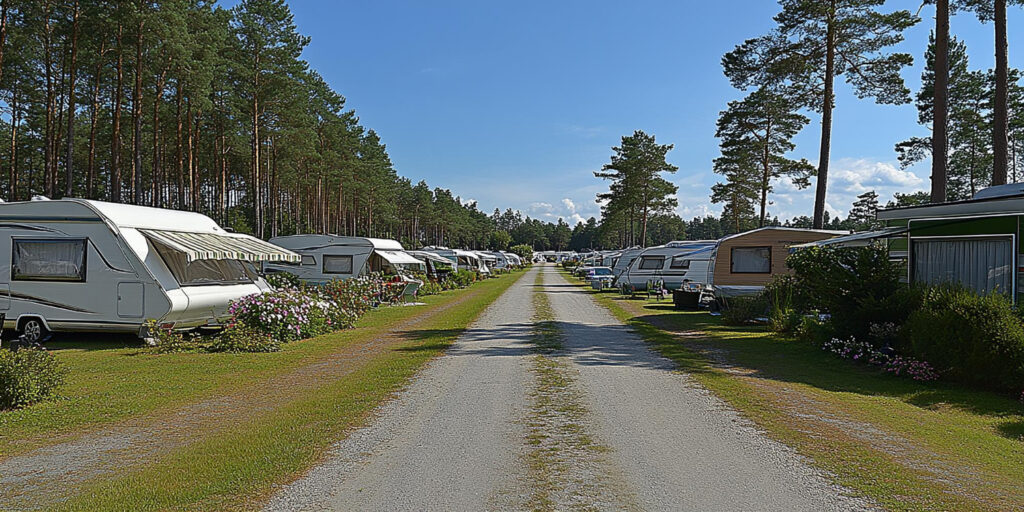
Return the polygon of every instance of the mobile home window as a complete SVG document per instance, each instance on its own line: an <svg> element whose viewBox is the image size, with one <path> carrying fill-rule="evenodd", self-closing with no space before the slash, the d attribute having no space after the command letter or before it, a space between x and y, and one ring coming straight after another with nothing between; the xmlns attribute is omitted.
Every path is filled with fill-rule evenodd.
<svg viewBox="0 0 1024 512"><path fill-rule="evenodd" d="M690 265L690 260L683 257L674 257L671 262L670 269L688 269Z"/></svg>
<svg viewBox="0 0 1024 512"><path fill-rule="evenodd" d="M914 240L912 247L912 269L914 282L929 284L953 283L962 285L980 294L995 292L1010 294L1012 290L1013 262L1012 242L1009 238L991 239L964 238L958 239Z"/></svg>
<svg viewBox="0 0 1024 512"><path fill-rule="evenodd" d="M13 248L11 274L11 280L57 281L82 282L86 281L86 265L87 243L86 239L62 240L21 240L15 239L11 241Z"/></svg>
<svg viewBox="0 0 1024 512"><path fill-rule="evenodd" d="M731 273L771 273L771 247L737 247L731 249Z"/></svg>
<svg viewBox="0 0 1024 512"><path fill-rule="evenodd" d="M301 265L306 266L311 266L316 265L316 258L310 255L302 255L301 258Z"/></svg>
<svg viewBox="0 0 1024 512"><path fill-rule="evenodd" d="M659 270L663 268L664 264L664 257L643 257L640 262L639 269L644 270Z"/></svg>
<svg viewBox="0 0 1024 512"><path fill-rule="evenodd" d="M353 274L353 255L322 255L322 270L324 274Z"/></svg>

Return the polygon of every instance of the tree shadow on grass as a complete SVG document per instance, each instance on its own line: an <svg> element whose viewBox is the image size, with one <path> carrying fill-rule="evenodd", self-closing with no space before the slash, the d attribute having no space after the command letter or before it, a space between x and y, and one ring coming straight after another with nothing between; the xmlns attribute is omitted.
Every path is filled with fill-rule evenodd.
<svg viewBox="0 0 1024 512"><path fill-rule="evenodd" d="M1024 442L1024 420L1011 420L1000 423L996 428L1001 435L1010 439Z"/></svg>
<svg viewBox="0 0 1024 512"><path fill-rule="evenodd" d="M720 320L705 313L658 313L634 317L632 321L643 322L662 330L675 333L676 341L685 340L679 345L706 352L714 352L714 356L745 369L744 374L751 377L803 384L828 391L895 398L924 409L933 409L950 406L972 413L995 417L1010 417L1024 415L1024 406L1007 396L950 382L921 382L886 374L876 367L841 359L808 344L778 336L761 326L738 327L721 325ZM679 335L688 332L700 332L709 335L689 341ZM1013 434L1016 428L1021 428L1022 420L1007 421L1007 429ZM663 344L662 351L672 350L671 344ZM646 310L655 310L651 305Z"/></svg>

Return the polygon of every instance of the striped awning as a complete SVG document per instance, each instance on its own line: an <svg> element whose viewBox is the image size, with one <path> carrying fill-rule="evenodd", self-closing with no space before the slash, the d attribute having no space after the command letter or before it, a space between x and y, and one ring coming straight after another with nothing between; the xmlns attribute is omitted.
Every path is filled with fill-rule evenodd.
<svg viewBox="0 0 1024 512"><path fill-rule="evenodd" d="M403 251L387 250L376 249L374 252L390 263L396 265L401 265L401 264L422 266L424 263Z"/></svg>
<svg viewBox="0 0 1024 512"><path fill-rule="evenodd" d="M218 234L146 229L138 229L149 239L185 254L188 262L200 260L237 260L253 262L280 262L301 263L300 255L251 236L240 234Z"/></svg>

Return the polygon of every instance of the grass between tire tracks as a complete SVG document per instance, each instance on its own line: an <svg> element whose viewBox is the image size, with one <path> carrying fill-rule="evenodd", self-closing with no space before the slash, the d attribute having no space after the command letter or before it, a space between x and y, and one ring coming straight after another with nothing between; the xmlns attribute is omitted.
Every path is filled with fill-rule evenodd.
<svg viewBox="0 0 1024 512"><path fill-rule="evenodd" d="M727 326L705 312L678 312L670 304L624 299L615 295L592 292L618 318L642 336L650 345L776 439L791 446L836 477L837 482L872 499L889 510L1020 510L1024 497L1024 407L1009 398L948 383L922 383L893 376L834 357L814 347L785 338L760 327L743 328Z"/></svg>
<svg viewBox="0 0 1024 512"><path fill-rule="evenodd" d="M623 494L610 484L602 454L607 453L607 447L596 442L587 432L586 423L589 414L575 380L574 369L561 353L563 346L562 335L547 295L543 290L544 279L542 271L537 274L534 284L533 303L534 310L532 339L535 353L531 370L534 375L534 387L530 394L530 408L526 419L528 451L527 463L530 492L528 506L530 510L548 511L569 509L580 510L596 510L598 503L613 504L616 509L633 508L617 502Z"/></svg>
<svg viewBox="0 0 1024 512"><path fill-rule="evenodd" d="M399 345L371 356L346 378L325 382L257 417L244 418L213 434L176 449L152 464L127 470L113 478L89 481L74 498L58 507L65 510L252 509L268 497L276 485L286 483L317 462L331 445L368 418L372 411L401 387L429 360L441 354L479 314L522 276L522 272L483 282L466 291L425 298L428 306L384 308L366 315L354 329L286 345L282 352L269 354L176 354L153 356L134 348L95 350L100 347L79 347L58 355L72 366L72 381L66 390L67 400L47 407L67 407L69 411L41 411L4 421L25 426L22 431L37 435L49 429L65 433L69 428L106 423L122 418L167 410L202 399L258 385L271 377L316 362L341 347L381 336L429 307L452 304L451 308L416 325ZM98 378L88 372L105 360L112 380L95 393L86 386ZM115 401L103 416L90 413L87 407L108 395ZM111 395L124 390L125 381L140 385L125 397ZM20 447L46 444L27 435L21 438ZM473 296L459 302L458 296L469 293ZM194 389L184 386L191 379ZM5 443L20 444L5 438Z"/></svg>

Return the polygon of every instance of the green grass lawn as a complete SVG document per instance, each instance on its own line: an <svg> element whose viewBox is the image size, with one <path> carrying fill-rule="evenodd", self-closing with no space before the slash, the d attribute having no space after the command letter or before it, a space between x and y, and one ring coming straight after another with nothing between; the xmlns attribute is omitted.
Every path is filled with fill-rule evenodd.
<svg viewBox="0 0 1024 512"><path fill-rule="evenodd" d="M400 387L428 360L438 355L492 302L523 274L517 273L475 284L471 289L423 298L427 306L383 308L365 315L353 329L287 345L277 354L155 354L145 349L97 344L56 344L54 352L71 370L62 400L0 415L0 454L12 454L60 441L121 420L160 415L187 404L259 386L269 379L317 362L353 344L360 344L400 327L403 322L430 309L457 302L462 295L472 295L415 327L400 345L370 356L344 379L323 382L271 410L224 427L213 434L159 458L158 462L123 472L114 479L91 482L63 508L75 510L202 509L247 508L265 496L271 484L282 483L313 464L348 429L364 420L369 412Z"/></svg>
<svg viewBox="0 0 1024 512"><path fill-rule="evenodd" d="M839 482L893 510L1013 510L1024 506L1024 407L1012 398L947 383L922 383L885 374L876 369L837 358L817 348L772 333L761 327L740 328L722 325L718 318L703 312L679 312L669 304L623 299L612 293L595 294L600 303L642 335L656 350L677 362L679 366L774 437L791 446L834 475Z"/></svg>

